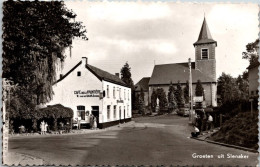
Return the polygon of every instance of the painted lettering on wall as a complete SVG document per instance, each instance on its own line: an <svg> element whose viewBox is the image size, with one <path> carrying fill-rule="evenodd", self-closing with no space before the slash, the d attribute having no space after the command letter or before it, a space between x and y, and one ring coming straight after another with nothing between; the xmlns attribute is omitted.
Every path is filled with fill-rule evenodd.
<svg viewBox="0 0 260 167"><path fill-rule="evenodd" d="M99 90L88 90L84 91L80 90L76 90L78 91L74 91L74 94L78 97L100 97L100 95L101 91Z"/></svg>

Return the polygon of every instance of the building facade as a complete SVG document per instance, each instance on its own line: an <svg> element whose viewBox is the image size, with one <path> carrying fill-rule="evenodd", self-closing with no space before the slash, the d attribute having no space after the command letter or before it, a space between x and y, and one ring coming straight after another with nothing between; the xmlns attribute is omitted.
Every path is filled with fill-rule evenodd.
<svg viewBox="0 0 260 167"><path fill-rule="evenodd" d="M259 66L259 62L255 62L255 63L250 64L248 68L247 67L248 71L248 75L249 87L249 97L256 97L258 96L258 92L259 82L258 83L259 78L258 74L259 70L258 71Z"/></svg>
<svg viewBox="0 0 260 167"><path fill-rule="evenodd" d="M192 93L195 97L195 90L197 81L200 80L204 89L205 101L207 106L213 106L213 107L217 106L217 88L216 69L215 48L217 47L217 43L212 37L210 32L205 17L203 22L198 39L194 44L195 52L195 62L191 62L192 86ZM183 88L185 84L189 79L190 71L188 62L184 63L164 64L159 65L155 65L153 71L151 78L149 82L149 99L151 99L152 89L163 88L167 94L171 81L175 86L179 81Z"/></svg>
<svg viewBox="0 0 260 167"><path fill-rule="evenodd" d="M138 81L136 85L135 83L135 95L137 98L137 94L140 94L142 89L144 93L144 100L145 106L148 106L149 104L149 83L150 77L143 77L139 82Z"/></svg>
<svg viewBox="0 0 260 167"><path fill-rule="evenodd" d="M107 72L88 64L86 57L83 57L81 61L68 72L60 78L57 82L53 87L54 93L53 100L47 105L60 104L72 108L74 112L74 120L80 120L81 124L89 125L90 121L90 114L93 114L97 119L99 129L124 122L130 121L132 116L131 101L131 88L127 87L125 83L117 75L113 75Z"/></svg>

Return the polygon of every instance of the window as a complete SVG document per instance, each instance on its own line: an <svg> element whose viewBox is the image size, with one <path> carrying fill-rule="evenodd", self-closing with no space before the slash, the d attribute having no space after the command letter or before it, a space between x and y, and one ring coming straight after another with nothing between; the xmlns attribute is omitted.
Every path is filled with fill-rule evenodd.
<svg viewBox="0 0 260 167"><path fill-rule="evenodd" d="M202 59L208 59L208 49L202 49L201 52Z"/></svg>
<svg viewBox="0 0 260 167"><path fill-rule="evenodd" d="M129 118L129 105L127 105L127 115Z"/></svg>
<svg viewBox="0 0 260 167"><path fill-rule="evenodd" d="M109 98L109 85L107 85L107 98Z"/></svg>
<svg viewBox="0 0 260 167"><path fill-rule="evenodd" d="M109 121L110 117L110 105L108 105L107 108L107 118Z"/></svg>
<svg viewBox="0 0 260 167"><path fill-rule="evenodd" d="M121 88L119 88L119 97L121 100Z"/></svg>
<svg viewBox="0 0 260 167"><path fill-rule="evenodd" d="M116 97L115 92L115 87L113 87L113 97L115 98Z"/></svg>
<svg viewBox="0 0 260 167"><path fill-rule="evenodd" d="M115 119L116 117L116 107L118 106L114 105L114 112L113 115Z"/></svg>
<svg viewBox="0 0 260 167"><path fill-rule="evenodd" d="M126 93L124 88L124 98L126 101Z"/></svg>
<svg viewBox="0 0 260 167"><path fill-rule="evenodd" d="M81 76L81 72L79 70L77 73L77 76Z"/></svg>
<svg viewBox="0 0 260 167"><path fill-rule="evenodd" d="M128 92L128 100L130 100L129 95L129 89Z"/></svg>

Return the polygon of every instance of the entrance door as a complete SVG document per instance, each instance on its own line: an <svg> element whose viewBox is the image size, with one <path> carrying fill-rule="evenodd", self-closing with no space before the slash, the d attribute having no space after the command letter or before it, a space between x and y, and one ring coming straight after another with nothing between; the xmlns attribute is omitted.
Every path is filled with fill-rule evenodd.
<svg viewBox="0 0 260 167"><path fill-rule="evenodd" d="M97 126L99 129L99 106L91 106L92 110L93 111L91 111L94 117L96 118L97 122Z"/></svg>

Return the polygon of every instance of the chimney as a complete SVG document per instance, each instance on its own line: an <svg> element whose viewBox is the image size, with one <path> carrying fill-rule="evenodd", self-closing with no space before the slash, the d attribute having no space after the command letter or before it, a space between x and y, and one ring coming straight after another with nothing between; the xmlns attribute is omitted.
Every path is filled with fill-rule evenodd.
<svg viewBox="0 0 260 167"><path fill-rule="evenodd" d="M119 73L115 73L116 76L120 78L119 75Z"/></svg>
<svg viewBox="0 0 260 167"><path fill-rule="evenodd" d="M82 57L82 62L85 67L88 63L88 58L86 57Z"/></svg>

